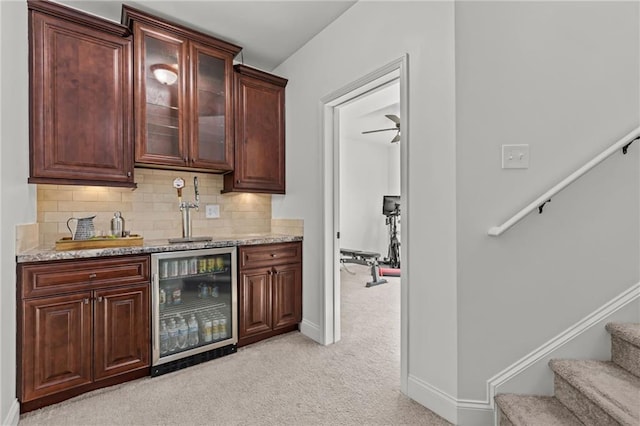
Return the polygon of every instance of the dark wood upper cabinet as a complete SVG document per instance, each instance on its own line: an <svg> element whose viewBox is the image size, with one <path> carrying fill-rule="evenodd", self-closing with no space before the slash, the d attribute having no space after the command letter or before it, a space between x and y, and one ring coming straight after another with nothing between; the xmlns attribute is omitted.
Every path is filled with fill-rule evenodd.
<svg viewBox="0 0 640 426"><path fill-rule="evenodd" d="M28 1L29 16L30 74L30 183L76 184L135 187L133 173L132 80L132 42L128 28L58 4L42 1Z"/></svg>
<svg viewBox="0 0 640 426"><path fill-rule="evenodd" d="M234 70L235 157L234 172L224 176L224 192L251 192L281 194L285 194L285 88L288 80L242 65L235 65Z"/></svg>
<svg viewBox="0 0 640 426"><path fill-rule="evenodd" d="M233 59L242 48L232 44L151 15L123 4L122 22L132 30L134 39L134 112L136 125L135 162L139 166L199 170L210 172L226 172L232 170L234 165L232 91Z"/></svg>

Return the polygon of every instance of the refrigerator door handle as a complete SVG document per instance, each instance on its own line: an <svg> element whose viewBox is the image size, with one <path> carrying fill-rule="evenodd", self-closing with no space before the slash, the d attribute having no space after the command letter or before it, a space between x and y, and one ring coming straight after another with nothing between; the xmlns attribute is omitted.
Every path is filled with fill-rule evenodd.
<svg viewBox="0 0 640 426"><path fill-rule="evenodd" d="M159 326L160 322L159 313L159 305L158 301L159 289L159 279L157 273L152 273L152 303L153 309L152 334L152 349L153 365L155 365L159 359L160 355L159 340Z"/></svg>

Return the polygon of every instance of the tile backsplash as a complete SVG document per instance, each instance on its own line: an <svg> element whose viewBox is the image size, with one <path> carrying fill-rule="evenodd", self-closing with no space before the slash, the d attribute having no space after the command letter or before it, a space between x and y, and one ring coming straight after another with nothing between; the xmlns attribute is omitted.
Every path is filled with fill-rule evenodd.
<svg viewBox="0 0 640 426"><path fill-rule="evenodd" d="M69 217L84 217L96 215L94 222L96 230L108 233L114 211L121 211L125 222L125 229L134 234L140 234L146 239L164 239L182 236L181 213L177 206L178 202L176 189L172 185L174 179L181 176L184 180L183 201L194 201L193 177L197 176L199 181L200 203L199 211L192 210L192 236L222 236L239 234L271 232L271 194L232 193L220 194L224 182L222 175L137 168L135 174L137 189L126 188L60 185L37 185L37 217L40 245L53 245L57 239L71 235L66 224ZM206 204L218 204L220 208L220 219L205 219L205 208ZM301 220L292 224L301 228ZM290 224L282 229L292 228ZM72 220L71 228L76 225Z"/></svg>

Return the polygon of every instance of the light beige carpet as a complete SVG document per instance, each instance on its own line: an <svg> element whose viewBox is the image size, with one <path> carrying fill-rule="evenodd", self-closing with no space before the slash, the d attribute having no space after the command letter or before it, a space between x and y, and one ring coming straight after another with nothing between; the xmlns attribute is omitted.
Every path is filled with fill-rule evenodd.
<svg viewBox="0 0 640 426"><path fill-rule="evenodd" d="M355 276L342 271L342 340L334 345L322 346L296 332L274 338L242 348L237 353L186 369L154 378L146 378L86 394L71 400L26 414L21 417L20 425L313 425L445 425L449 423L400 393L400 278L388 277L389 283L369 288L364 284L371 279L367 266L349 265Z"/></svg>

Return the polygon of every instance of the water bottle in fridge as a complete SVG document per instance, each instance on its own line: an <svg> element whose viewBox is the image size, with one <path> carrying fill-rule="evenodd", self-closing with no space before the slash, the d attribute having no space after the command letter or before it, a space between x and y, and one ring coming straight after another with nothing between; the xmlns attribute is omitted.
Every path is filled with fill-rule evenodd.
<svg viewBox="0 0 640 426"><path fill-rule="evenodd" d="M176 324L175 319L171 318L169 322L168 331L169 340L168 341L168 348L169 352L173 352L177 349L178 337L178 329Z"/></svg>
<svg viewBox="0 0 640 426"><path fill-rule="evenodd" d="M160 327L159 338L160 354L163 355L169 352L169 337L166 322L163 320Z"/></svg>
<svg viewBox="0 0 640 426"><path fill-rule="evenodd" d="M183 349L187 347L188 331L188 327L186 322L184 318L180 318L180 320L178 328L178 348Z"/></svg>
<svg viewBox="0 0 640 426"><path fill-rule="evenodd" d="M199 344L199 338L198 334L199 334L198 324L193 313L190 317L188 324L188 346L193 347Z"/></svg>

